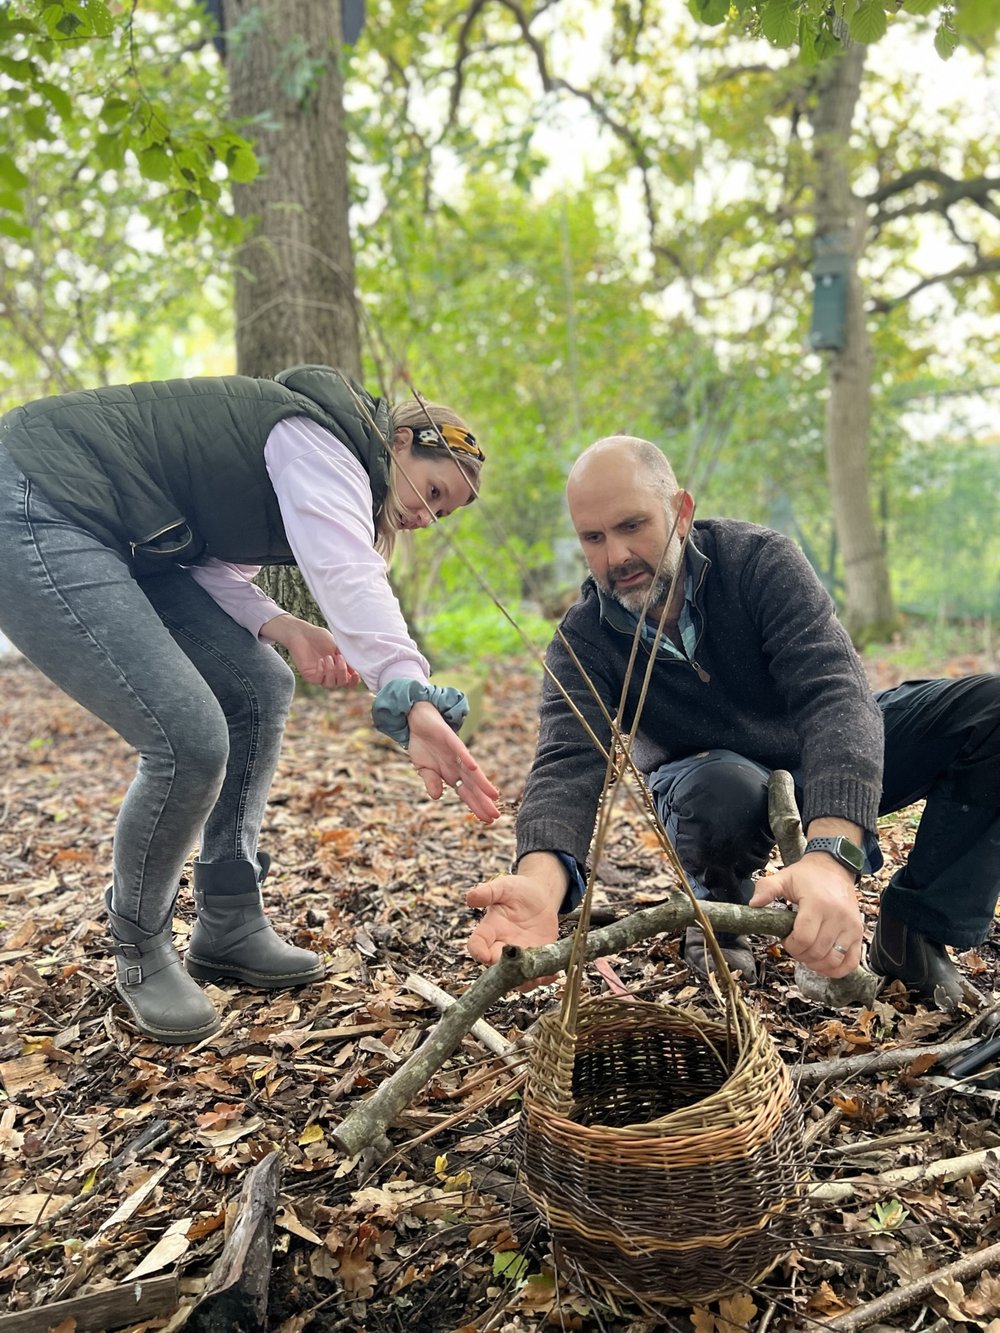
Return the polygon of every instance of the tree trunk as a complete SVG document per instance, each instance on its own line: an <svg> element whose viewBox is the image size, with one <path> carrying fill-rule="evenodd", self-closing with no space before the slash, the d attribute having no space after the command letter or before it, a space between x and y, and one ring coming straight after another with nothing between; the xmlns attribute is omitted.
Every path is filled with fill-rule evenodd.
<svg viewBox="0 0 1000 1333"><path fill-rule="evenodd" d="M825 426L826 455L834 522L843 561L845 588L844 623L858 645L891 633L896 620L884 550L875 523L870 494L869 437L873 358L863 305L863 291L857 264L865 246L867 226L864 205L853 195L850 178L849 139L854 111L859 97L865 54L864 46L852 45L821 69L818 100L813 116L816 175L814 215L817 245L823 237L847 254L846 316L842 347L829 353L829 389Z"/></svg>
<svg viewBox="0 0 1000 1333"><path fill-rule="evenodd" d="M224 0L226 55L233 115L250 120L262 169L254 183L234 187L235 208L243 219L256 219L252 234L236 257L236 366L240 374L265 377L302 362L333 365L360 380L361 356L349 214L349 189L340 48L341 5L327 0ZM314 622L323 621L298 571L275 568L262 574L261 584L288 611Z"/></svg>

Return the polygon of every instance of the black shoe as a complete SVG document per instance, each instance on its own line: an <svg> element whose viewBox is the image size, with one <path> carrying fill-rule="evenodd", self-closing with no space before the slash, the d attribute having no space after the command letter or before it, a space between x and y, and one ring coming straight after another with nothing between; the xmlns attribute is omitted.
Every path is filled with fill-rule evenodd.
<svg viewBox="0 0 1000 1333"><path fill-rule="evenodd" d="M907 987L946 1010L955 1010L966 997L967 987L943 946L887 913L884 907L879 916L868 954L868 964L871 970L882 976L902 980Z"/></svg>
<svg viewBox="0 0 1000 1333"><path fill-rule="evenodd" d="M758 978L756 965L748 936L719 931L716 936L723 956L730 972L739 972L747 983L756 984ZM681 954L686 964L696 973L705 977L716 970L715 960L708 948L703 930L699 925L687 927L681 948Z"/></svg>

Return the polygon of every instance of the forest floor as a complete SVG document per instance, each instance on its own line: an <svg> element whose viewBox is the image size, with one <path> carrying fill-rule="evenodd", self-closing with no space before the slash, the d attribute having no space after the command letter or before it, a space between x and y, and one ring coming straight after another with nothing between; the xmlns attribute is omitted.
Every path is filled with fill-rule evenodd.
<svg viewBox="0 0 1000 1333"><path fill-rule="evenodd" d="M463 891L508 867L513 847L513 816L485 830L452 797L429 802L403 755L372 731L363 692L296 699L261 841L275 863L264 893L279 930L328 956L327 979L293 994L209 987L225 1018L220 1033L190 1049L140 1039L114 994L102 912L115 814L135 764L128 747L16 657L0 659L0 1297L31 1333L117 1327L42 1309L150 1273L179 1276L180 1309L129 1328L181 1328L219 1256L247 1170L276 1149L283 1163L267 1321L269 1329L436 1333L570 1329L591 1333L646 1333L654 1329L760 1333L815 1328L1000 1241L1000 1150L1000 1076L959 1084L926 1057L897 1070L872 1070L872 1058L896 1046L936 1046L972 1031L974 1012L949 1015L915 1002L898 985L882 992L869 1009L824 1010L802 997L780 947L758 944L765 980L747 996L791 1066L856 1056L856 1073L801 1083L813 1179L849 1181L853 1195L806 1211L792 1253L760 1284L719 1302L648 1316L628 1306L615 1310L575 1289L516 1178L519 1072L468 1037L390 1129L390 1157L345 1159L330 1131L416 1048L438 1012L405 984L414 972L458 995L480 974L463 949L472 924ZM534 746L536 675L506 664L491 680L472 748L509 803L516 803ZM601 906L622 914L665 897L672 882L649 831L624 802L616 813L599 883ZM1000 1331L1000 1265L988 1272L935 1277L926 1293L872 1327ZM678 958L678 939L662 935L611 960L629 990L667 1003L715 1004ZM513 1042L558 999L558 984L501 1000L486 1018ZM885 868L861 890L870 927L883 884L913 841L918 807L884 821ZM1000 999L1000 931L960 957L960 968L991 1005ZM886 1170L978 1153L955 1177L886 1184ZM909 674L961 674L997 665L969 655ZM174 924L182 946L193 916L185 883ZM868 664L876 688L902 677L887 660ZM597 993L605 982L591 969L585 987Z"/></svg>

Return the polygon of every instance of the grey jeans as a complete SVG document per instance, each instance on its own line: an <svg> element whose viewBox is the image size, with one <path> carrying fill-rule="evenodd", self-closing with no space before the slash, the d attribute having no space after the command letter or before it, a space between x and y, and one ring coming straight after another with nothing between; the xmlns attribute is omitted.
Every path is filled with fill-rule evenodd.
<svg viewBox="0 0 1000 1333"><path fill-rule="evenodd" d="M115 825L112 910L153 934L169 921L183 865L197 844L205 861L253 860L293 689L293 675L275 651L233 621L182 568L138 580L125 559L51 506L0 447L0 629L25 656L59 687L115 730L138 754L138 766Z"/></svg>

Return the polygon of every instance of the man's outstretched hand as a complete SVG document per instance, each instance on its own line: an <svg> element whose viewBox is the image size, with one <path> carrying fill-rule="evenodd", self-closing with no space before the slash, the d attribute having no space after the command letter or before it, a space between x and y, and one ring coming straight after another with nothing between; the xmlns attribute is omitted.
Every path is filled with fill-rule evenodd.
<svg viewBox="0 0 1000 1333"><path fill-rule="evenodd" d="M498 961L506 944L528 949L557 941L559 930L558 910L565 895L566 873L557 858L541 853L524 858L516 874L499 877L476 886L468 891L466 901L471 908L486 909L468 941L467 948L473 958L486 965ZM525 985L526 990L553 978L539 978ZM524 865L529 861L534 861L534 870Z"/></svg>

